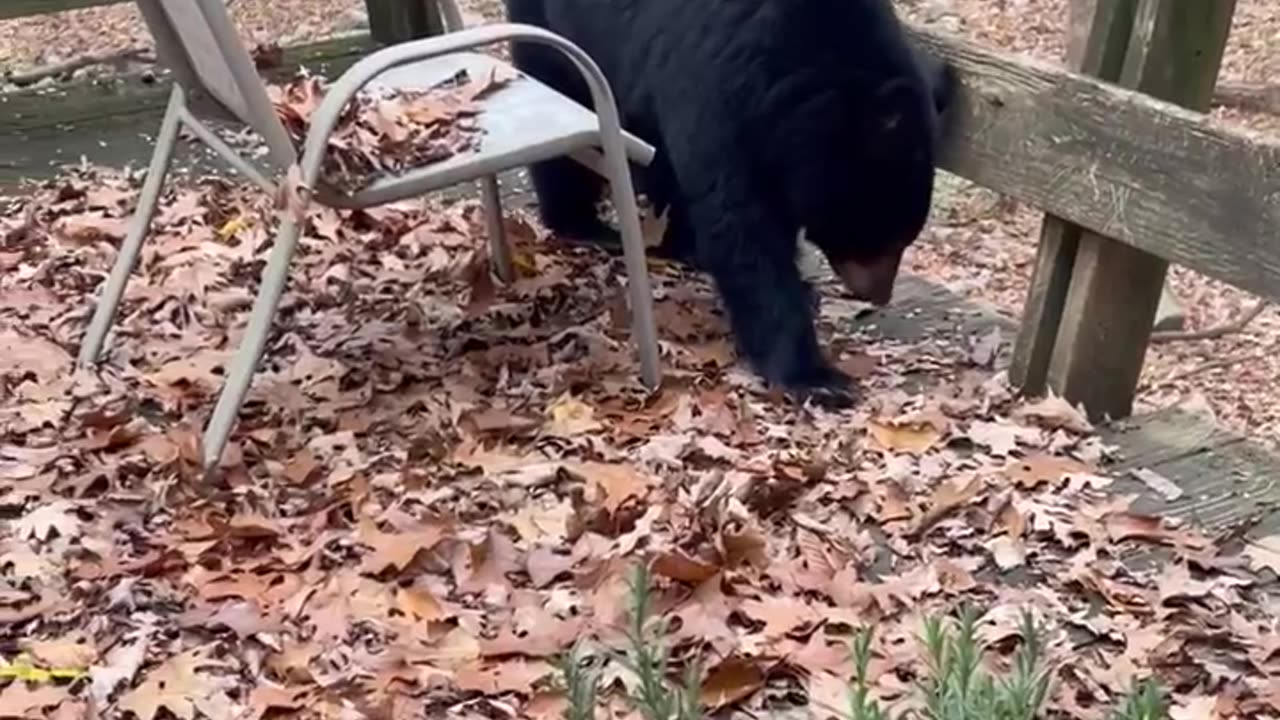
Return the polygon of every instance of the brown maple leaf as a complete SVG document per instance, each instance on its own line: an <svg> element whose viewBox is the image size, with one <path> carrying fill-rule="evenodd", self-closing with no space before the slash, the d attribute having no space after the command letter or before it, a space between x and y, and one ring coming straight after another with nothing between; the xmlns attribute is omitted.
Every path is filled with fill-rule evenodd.
<svg viewBox="0 0 1280 720"><path fill-rule="evenodd" d="M475 545L465 544L458 545L453 564L454 577L460 592L484 592L492 586L508 587L510 583L506 574L518 570L520 565L520 552L509 538L495 528L491 528L483 542Z"/></svg>
<svg viewBox="0 0 1280 720"><path fill-rule="evenodd" d="M455 681L460 689L491 695L514 692L528 693L537 682L553 673L556 669L549 663L538 660L515 659L500 661L473 661L458 668L455 672Z"/></svg>
<svg viewBox="0 0 1280 720"><path fill-rule="evenodd" d="M1060 396L1051 394L1038 401L1027 403L1015 410L1013 414L1016 419L1029 421L1047 429L1064 429L1079 434L1091 434L1094 429L1084 412Z"/></svg>
<svg viewBox="0 0 1280 720"><path fill-rule="evenodd" d="M450 530L446 523L426 523L415 529L403 532L386 532L381 530L371 521L365 518L360 521L357 538L360 542L372 549L372 553L365 557L360 571L373 575L379 575L389 570L399 572L410 566L421 553L433 551L449 534Z"/></svg>
<svg viewBox="0 0 1280 720"><path fill-rule="evenodd" d="M210 716L216 716L210 711L217 707L229 707L232 701L224 694L229 682L204 671L225 666L222 662L209 658L207 649L197 648L172 657L146 673L141 684L122 695L117 704L120 709L131 712L140 720L154 720L163 709L182 720L194 720L198 709Z"/></svg>
<svg viewBox="0 0 1280 720"><path fill-rule="evenodd" d="M873 420L868 423L868 431L882 449L913 454L921 454L937 446L948 434L950 423L940 412L930 411L916 413L891 419Z"/></svg>
<svg viewBox="0 0 1280 720"><path fill-rule="evenodd" d="M1280 535L1273 535L1254 540L1250 540L1241 552L1249 561L1251 566L1257 570L1268 569L1280 576Z"/></svg>
<svg viewBox="0 0 1280 720"><path fill-rule="evenodd" d="M187 611L178 617L179 624L184 627L203 627L211 629L228 629L243 639L262 633L278 632L283 627L279 622L264 617L258 603L253 599L197 608Z"/></svg>
<svg viewBox="0 0 1280 720"><path fill-rule="evenodd" d="M1172 527L1164 518L1160 517L1129 512L1111 512L1101 519L1111 542L1118 542L1133 539L1170 545L1192 549L1204 549L1211 546L1209 539L1193 529Z"/></svg>
<svg viewBox="0 0 1280 720"><path fill-rule="evenodd" d="M1070 474L1088 474L1090 470L1087 465L1071 458L1056 456L1046 453L1033 453L1021 459L1010 460L1002 472L1019 487L1025 489L1034 489L1043 484L1057 485Z"/></svg>
<svg viewBox="0 0 1280 720"><path fill-rule="evenodd" d="M719 566L690 557L678 551L669 551L656 554L652 561L651 569L654 574L665 576L682 582L697 585L713 577L721 570Z"/></svg>
<svg viewBox="0 0 1280 720"><path fill-rule="evenodd" d="M59 346L44 339L20 335L15 332L5 330L0 332L0 377L7 376L16 383L28 375L41 383L50 383L70 369L71 355Z"/></svg>
<svg viewBox="0 0 1280 720"><path fill-rule="evenodd" d="M73 539L81 533L84 521L79 517L80 505L72 501L59 499L37 507L13 523L13 532L19 539L33 539L46 542L55 537L66 539Z"/></svg>
<svg viewBox="0 0 1280 720"><path fill-rule="evenodd" d="M27 718L46 717L46 713L71 698L67 688L51 684L39 685L33 688L19 680L11 683L0 692L0 718Z"/></svg>
<svg viewBox="0 0 1280 720"><path fill-rule="evenodd" d="M976 476L968 476L943 483L931 495L926 504L926 508L911 535L919 536L925 534L939 521L974 500L984 490L984 483Z"/></svg>
<svg viewBox="0 0 1280 720"><path fill-rule="evenodd" d="M566 465L566 469L586 480L589 486L595 488L599 496L599 503L611 514L615 514L629 499L643 500L654 481L651 477L629 465L597 462L583 462Z"/></svg>
<svg viewBox="0 0 1280 720"><path fill-rule="evenodd" d="M757 660L734 656L723 661L713 668L703 681L700 690L700 701L702 706L713 712L750 696L764 686L766 671Z"/></svg>
<svg viewBox="0 0 1280 720"><path fill-rule="evenodd" d="M311 697L315 692L312 688L281 686L270 684L263 680L249 692L247 704L251 710L248 720L259 720L283 712L299 712L311 705Z"/></svg>

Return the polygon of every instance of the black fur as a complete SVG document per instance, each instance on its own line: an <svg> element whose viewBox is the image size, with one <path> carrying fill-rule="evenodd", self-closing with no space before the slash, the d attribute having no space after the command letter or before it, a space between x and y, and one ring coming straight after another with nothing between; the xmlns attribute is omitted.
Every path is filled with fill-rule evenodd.
<svg viewBox="0 0 1280 720"><path fill-rule="evenodd" d="M824 360L814 328L812 294L795 265L796 237L801 226L832 263L883 264L891 290L897 260L922 229L931 203L939 113L950 101L952 79L947 65L917 54L907 41L888 0L506 0L510 20L545 27L582 47L602 67L616 96L625 128L657 146L658 159L637 177L656 208L669 210L665 254L684 258L711 274L726 306L740 350L768 383L839 405L852 401L851 381ZM615 235L595 212L603 181L566 158L538 164L530 169L544 224L560 235L588 239ZM512 57L521 70L590 107L590 96L577 71L555 51L529 44L515 44Z"/></svg>

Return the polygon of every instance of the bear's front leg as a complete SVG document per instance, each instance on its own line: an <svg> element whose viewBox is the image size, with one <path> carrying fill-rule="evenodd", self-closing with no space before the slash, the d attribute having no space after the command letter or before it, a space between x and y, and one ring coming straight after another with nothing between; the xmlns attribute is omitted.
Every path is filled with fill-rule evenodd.
<svg viewBox="0 0 1280 720"><path fill-rule="evenodd" d="M737 346L755 370L771 386L780 388L799 401L811 400L828 407L849 407L856 400L853 380L828 363L819 344L814 325L814 292L801 276L795 262L795 232L758 207L710 208L704 200L691 205L697 242L697 264L711 275L727 310Z"/></svg>

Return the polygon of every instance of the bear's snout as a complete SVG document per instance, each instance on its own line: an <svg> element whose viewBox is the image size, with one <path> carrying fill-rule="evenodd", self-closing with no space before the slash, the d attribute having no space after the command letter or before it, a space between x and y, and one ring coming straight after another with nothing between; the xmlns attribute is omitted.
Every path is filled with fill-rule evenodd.
<svg viewBox="0 0 1280 720"><path fill-rule="evenodd" d="M902 255L900 251L870 261L848 260L833 264L833 269L850 293L857 299L879 306L887 305L891 300Z"/></svg>

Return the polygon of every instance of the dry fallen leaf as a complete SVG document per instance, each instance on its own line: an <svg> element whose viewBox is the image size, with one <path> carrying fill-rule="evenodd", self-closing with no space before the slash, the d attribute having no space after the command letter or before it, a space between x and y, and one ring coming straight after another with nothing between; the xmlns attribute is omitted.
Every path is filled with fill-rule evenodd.
<svg viewBox="0 0 1280 720"><path fill-rule="evenodd" d="M151 633L145 632L133 637L132 641L112 649L106 657L104 663L90 668L91 685L90 692L96 703L105 703L115 690L120 686L131 682L144 662L149 649Z"/></svg>
<svg viewBox="0 0 1280 720"><path fill-rule="evenodd" d="M1020 442L1034 443L1040 433L1036 430L1020 426L1010 422L997 422L975 421L970 423L965 432L965 436L978 445L987 448L993 455L1007 457L1018 449Z"/></svg>
<svg viewBox="0 0 1280 720"><path fill-rule="evenodd" d="M1169 720L1216 720L1217 716L1216 711L1218 697L1213 695L1197 695L1178 699L1169 709Z"/></svg>
<svg viewBox="0 0 1280 720"><path fill-rule="evenodd" d="M1033 489L1042 484L1048 484L1056 486L1069 475L1090 473L1088 466L1074 459L1056 456L1045 453L1035 453L1020 459L1011 460L1005 467L1003 473L1022 489Z"/></svg>
<svg viewBox="0 0 1280 720"><path fill-rule="evenodd" d="M407 532L385 532L379 529L371 522L366 519L361 522L359 537L360 542L370 547L373 552L365 558L362 569L371 574L379 574L388 570L401 571L408 567L420 553L432 550L446 537L447 529L443 524L425 524L418 528Z"/></svg>
<svg viewBox="0 0 1280 720"><path fill-rule="evenodd" d="M1249 540L1241 553L1249 560L1252 567L1259 569L1268 569L1280 576L1280 535L1273 535L1254 540Z"/></svg>
<svg viewBox="0 0 1280 720"><path fill-rule="evenodd" d="M567 437L598 432L604 427L594 416L594 410L588 405L579 400L568 395L563 395L547 410L550 419L546 429L551 434L563 437Z"/></svg>
<svg viewBox="0 0 1280 720"><path fill-rule="evenodd" d="M585 479L589 486L596 488L601 496L601 504L609 513L616 513L624 503L632 499L640 500L645 497L653 481L650 477L636 469L626 465L592 462L569 465L571 471Z"/></svg>
<svg viewBox="0 0 1280 720"><path fill-rule="evenodd" d="M170 658L145 674L142 683L122 695L117 703L120 708L133 714L140 720L154 720L163 709L181 720L194 720L198 709L209 716L214 708L228 708L230 704L223 691L225 683L214 676L203 671L219 667L223 664L209 658L204 650L196 649Z"/></svg>
<svg viewBox="0 0 1280 720"><path fill-rule="evenodd" d="M665 552L659 554L652 562L652 572L679 581L695 585L699 584L715 576L721 570L717 566L688 557L678 552Z"/></svg>
<svg viewBox="0 0 1280 720"><path fill-rule="evenodd" d="M33 640L26 643L26 648L36 660L48 667L73 668L86 668L94 663L99 657L98 650L88 637L80 633L46 640Z"/></svg>
<svg viewBox="0 0 1280 720"><path fill-rule="evenodd" d="M1032 422L1048 429L1062 429L1081 434L1091 434L1094 429L1082 410L1075 407L1062 397L1051 394L1041 400L1025 404L1014 411L1014 417Z"/></svg>
<svg viewBox="0 0 1280 720"><path fill-rule="evenodd" d="M32 688L19 680L11 683L0 692L0 718L26 718L45 717L48 711L71 698L70 694L66 688L50 684L39 685Z"/></svg>
<svg viewBox="0 0 1280 720"><path fill-rule="evenodd" d="M13 526L14 533L18 538L35 540L44 542L56 537L71 539L79 536L83 523L77 515L78 504L65 500L57 500L36 508L15 522Z"/></svg>
<svg viewBox="0 0 1280 720"><path fill-rule="evenodd" d="M1167 544L1190 548L1203 548L1208 546L1208 539L1194 531L1172 527L1159 517L1126 512L1108 513L1102 520L1110 539L1114 542L1134 539Z"/></svg>
<svg viewBox="0 0 1280 720"><path fill-rule="evenodd" d="M1160 495L1167 501L1171 502L1177 500L1183 496L1184 492L1179 486L1161 474L1147 468L1136 468L1131 470L1129 474Z"/></svg>
<svg viewBox="0 0 1280 720"><path fill-rule="evenodd" d="M890 420L873 420L868 422L868 431L881 448L896 452L923 453L937 446L945 437L948 425L944 417L937 413L923 414Z"/></svg>
<svg viewBox="0 0 1280 720"><path fill-rule="evenodd" d="M938 521L972 501L983 489L983 483L978 477L971 476L946 482L939 486L932 494L926 504L926 508L917 525L914 534L925 534Z"/></svg>
<svg viewBox="0 0 1280 720"><path fill-rule="evenodd" d="M1010 537L1005 534L988 541L988 547L998 568L1004 572L1024 565L1026 561L1026 547L1020 539Z"/></svg>
<svg viewBox="0 0 1280 720"><path fill-rule="evenodd" d="M731 658L714 667L702 682L700 700L702 705L710 711L714 711L737 702L753 694L765 684L765 674L758 663L738 658Z"/></svg>
<svg viewBox="0 0 1280 720"><path fill-rule="evenodd" d="M480 692L486 694L500 694L526 691L542 678L551 674L555 670L549 663L541 661L510 660L499 662L472 662L458 669L455 676L458 687L464 690Z"/></svg>

